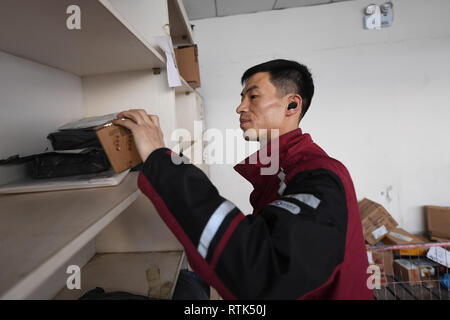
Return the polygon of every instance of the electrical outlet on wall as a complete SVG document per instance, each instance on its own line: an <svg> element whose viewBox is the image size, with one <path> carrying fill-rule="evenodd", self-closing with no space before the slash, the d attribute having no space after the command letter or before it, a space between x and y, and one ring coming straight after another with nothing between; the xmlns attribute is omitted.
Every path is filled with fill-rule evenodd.
<svg viewBox="0 0 450 320"><path fill-rule="evenodd" d="M364 22L364 29L380 29L383 27L388 27L392 25L393 19L393 5L392 1L389 1L379 6L375 4L372 4L366 7L365 11Z"/></svg>
<svg viewBox="0 0 450 320"><path fill-rule="evenodd" d="M365 10L366 16L365 14L364 21L364 27L367 29L380 29L381 27L381 11L379 6L374 4L368 6Z"/></svg>
<svg viewBox="0 0 450 320"><path fill-rule="evenodd" d="M392 25L393 19L393 3L389 1L380 6L381 14L381 27L389 27Z"/></svg>

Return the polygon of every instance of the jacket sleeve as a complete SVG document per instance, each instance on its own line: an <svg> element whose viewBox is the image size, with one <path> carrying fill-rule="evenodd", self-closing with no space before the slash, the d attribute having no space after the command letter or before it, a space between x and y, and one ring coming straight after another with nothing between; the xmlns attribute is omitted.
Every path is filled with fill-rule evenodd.
<svg viewBox="0 0 450 320"><path fill-rule="evenodd" d="M327 282L338 269L344 258L346 232L347 228L347 208L345 192L341 182L335 174L324 169L304 171L291 178L286 188L280 198L264 207L260 212L246 216L232 203L219 195L218 191L202 171L188 162L187 158L180 157L167 148L161 148L153 151L144 164L139 177L139 187L153 203L159 214L184 247L191 265L200 276L217 290L224 299L297 299L319 288Z"/></svg>

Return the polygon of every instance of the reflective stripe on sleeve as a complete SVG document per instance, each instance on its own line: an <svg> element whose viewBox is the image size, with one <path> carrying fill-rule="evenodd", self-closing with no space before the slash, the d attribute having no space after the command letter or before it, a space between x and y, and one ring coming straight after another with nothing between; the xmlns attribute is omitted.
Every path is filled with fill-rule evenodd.
<svg viewBox="0 0 450 320"><path fill-rule="evenodd" d="M235 208L234 204L227 200L225 200L215 211L211 216L208 221L201 235L198 247L197 249L203 258L206 258L209 246L216 233L226 216Z"/></svg>
<svg viewBox="0 0 450 320"><path fill-rule="evenodd" d="M288 197L297 199L298 201L302 202L315 209L318 207L321 201L321 200L311 194L292 194L288 195L284 195L283 197Z"/></svg>

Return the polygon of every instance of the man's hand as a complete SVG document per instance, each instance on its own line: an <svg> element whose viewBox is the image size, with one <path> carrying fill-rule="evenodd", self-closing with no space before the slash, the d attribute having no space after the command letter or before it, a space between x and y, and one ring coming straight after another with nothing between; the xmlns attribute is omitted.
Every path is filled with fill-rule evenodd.
<svg viewBox="0 0 450 320"><path fill-rule="evenodd" d="M148 157L154 150L165 147L163 136L160 126L158 116L154 115L148 115L145 110L139 109L132 109L130 110L121 112L117 116L118 119L113 121L113 123L127 128L131 130L139 155L144 163ZM121 118L127 118L122 121Z"/></svg>

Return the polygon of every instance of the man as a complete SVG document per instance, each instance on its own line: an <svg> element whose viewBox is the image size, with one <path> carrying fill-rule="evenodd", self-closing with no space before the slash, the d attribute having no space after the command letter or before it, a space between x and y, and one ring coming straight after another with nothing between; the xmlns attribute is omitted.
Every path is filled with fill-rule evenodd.
<svg viewBox="0 0 450 320"><path fill-rule="evenodd" d="M173 153L165 147L157 116L147 114L142 110L125 111L117 116L129 119L115 121L131 130L144 165L138 183L141 190L152 201L162 218L184 247L191 265L196 272L226 299L373 299L373 294L367 287L367 260L358 206L352 181L344 165L329 156L313 142L309 134L303 134L298 125L310 106L314 91L313 79L306 67L294 61L274 60L256 66L246 71L242 77L243 89L241 103L236 111L240 114L240 125L246 140L259 140L266 144L254 155L235 166L235 170L251 182L254 187L250 200L254 210L252 215L245 216L234 204L223 198L202 171L190 164L177 164L172 161ZM261 162L263 150L280 164L274 174L262 174L262 170L271 164ZM260 129L266 129L269 135L263 138Z"/></svg>

